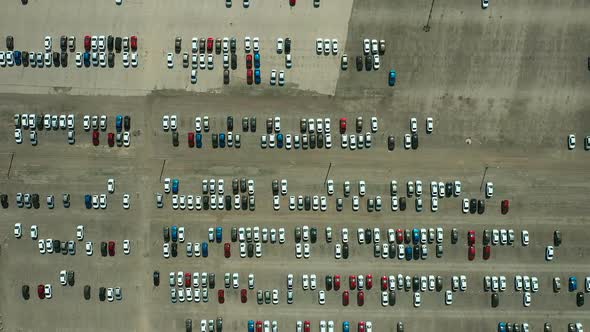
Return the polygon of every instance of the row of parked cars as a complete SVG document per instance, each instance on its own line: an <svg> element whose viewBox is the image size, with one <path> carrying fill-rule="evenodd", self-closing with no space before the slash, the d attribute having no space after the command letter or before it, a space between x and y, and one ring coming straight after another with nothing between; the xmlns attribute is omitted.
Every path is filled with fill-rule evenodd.
<svg viewBox="0 0 590 332"><path fill-rule="evenodd" d="M212 178L210 179L203 179L201 184L202 186L202 194L213 194L217 193L221 195L225 194L225 180L221 178L216 180ZM254 195L255 191L255 183L254 179L247 179L243 177L239 179L237 178L232 178L232 193L235 194L247 192L250 195ZM178 195L180 183L179 179L166 177L164 180L164 192L167 194L171 192Z"/></svg>
<svg viewBox="0 0 590 332"><path fill-rule="evenodd" d="M569 134L567 140L568 149L571 150L575 149L576 145L576 138L575 134ZM586 150L590 150L590 136L585 136L584 141L584 149Z"/></svg>

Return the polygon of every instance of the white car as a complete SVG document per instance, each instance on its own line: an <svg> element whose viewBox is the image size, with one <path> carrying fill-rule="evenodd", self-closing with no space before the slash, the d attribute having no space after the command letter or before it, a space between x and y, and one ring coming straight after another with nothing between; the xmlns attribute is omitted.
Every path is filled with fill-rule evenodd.
<svg viewBox="0 0 590 332"><path fill-rule="evenodd" d="M17 238L21 238L22 234L22 224L20 223L16 223L14 226L14 236Z"/></svg>
<svg viewBox="0 0 590 332"><path fill-rule="evenodd" d="M469 213L469 200L468 198L464 198L463 200L462 209L463 213Z"/></svg>
<svg viewBox="0 0 590 332"><path fill-rule="evenodd" d="M246 53L249 53L251 50L251 37L247 36L244 39L244 49Z"/></svg>
<svg viewBox="0 0 590 332"><path fill-rule="evenodd" d="M482 0L481 4L483 9L484 9L488 8L489 4L489 0Z"/></svg>
<svg viewBox="0 0 590 332"><path fill-rule="evenodd" d="M330 178L327 182L327 191L328 195L333 195L334 193L334 181L331 179Z"/></svg>
<svg viewBox="0 0 590 332"><path fill-rule="evenodd" d="M414 307L420 307L421 303L421 294L419 292L415 292L414 295Z"/></svg>
<svg viewBox="0 0 590 332"><path fill-rule="evenodd" d="M332 42L332 52L334 55L338 54L338 40L336 39L332 39L331 44Z"/></svg>
<svg viewBox="0 0 590 332"><path fill-rule="evenodd" d="M86 253L88 256L92 256L93 252L93 245L91 241L87 241L85 245Z"/></svg>
<svg viewBox="0 0 590 332"><path fill-rule="evenodd" d="M523 299L523 304L525 307L529 307L531 303L531 296L530 292L524 292Z"/></svg>
<svg viewBox="0 0 590 332"><path fill-rule="evenodd" d="M318 301L320 305L324 305L326 301L325 291L324 290L320 290L318 294Z"/></svg>
<svg viewBox="0 0 590 332"><path fill-rule="evenodd" d="M353 211L358 211L359 209L360 203L359 196L354 195L352 199L352 207Z"/></svg>
<svg viewBox="0 0 590 332"><path fill-rule="evenodd" d="M101 209L106 209L107 207L106 194L100 194L99 199L99 204Z"/></svg>
<svg viewBox="0 0 590 332"><path fill-rule="evenodd" d="M364 180L360 180L362 181L359 181L359 194L360 196L364 196L366 193L366 184Z"/></svg>
<svg viewBox="0 0 590 332"><path fill-rule="evenodd" d="M491 198L493 195L493 183L491 182L487 182L486 185L486 190L485 195L486 193L486 198Z"/></svg>
<svg viewBox="0 0 590 332"><path fill-rule="evenodd" d="M281 182L281 193L282 195L286 195L287 193L287 187L288 183L286 179L282 179Z"/></svg>
<svg viewBox="0 0 590 332"><path fill-rule="evenodd" d="M576 138L574 134L570 134L569 136L568 134L568 149L572 150L573 149L575 148L576 142Z"/></svg>
<svg viewBox="0 0 590 332"><path fill-rule="evenodd" d="M521 234L522 244L524 246L528 246L529 242L529 234L528 230L522 230Z"/></svg>
<svg viewBox="0 0 590 332"><path fill-rule="evenodd" d="M446 290L445 295L445 304L447 305L451 305L453 301L453 297L452 292L451 290Z"/></svg>
<svg viewBox="0 0 590 332"><path fill-rule="evenodd" d="M278 211L280 208L280 199L278 195L274 195L276 196L273 196L273 207L275 211Z"/></svg>
<svg viewBox="0 0 590 332"><path fill-rule="evenodd" d="M372 39L371 42L371 51L373 54L377 54L378 52L378 41L376 39Z"/></svg>
<svg viewBox="0 0 590 332"><path fill-rule="evenodd" d="M363 50L365 55L370 53L370 40L368 39L364 39L363 42Z"/></svg>
<svg viewBox="0 0 590 332"><path fill-rule="evenodd" d="M177 130L177 116L175 115L171 115L170 118L170 129L173 130Z"/></svg>
<svg viewBox="0 0 590 332"><path fill-rule="evenodd" d="M437 212L438 208L438 197L432 197L431 200L431 208L432 212Z"/></svg>
<svg viewBox="0 0 590 332"><path fill-rule="evenodd" d="M122 202L124 209L129 209L130 205L130 195L126 193L123 196L123 202Z"/></svg>
<svg viewBox="0 0 590 332"><path fill-rule="evenodd" d="M317 54L321 54L323 50L323 42L321 38L317 38L316 41L316 52Z"/></svg>
<svg viewBox="0 0 590 332"><path fill-rule="evenodd" d="M374 70L378 70L380 67L380 58L379 54L375 54L374 56L373 54L373 68Z"/></svg>
<svg viewBox="0 0 590 332"><path fill-rule="evenodd" d="M344 243L348 243L349 239L349 237L348 228L343 228L341 232L341 236L343 244Z"/></svg>
<svg viewBox="0 0 590 332"><path fill-rule="evenodd" d="M547 261L552 261L554 256L554 247L552 246L547 246L546 249L546 253L545 257Z"/></svg>
<svg viewBox="0 0 590 332"><path fill-rule="evenodd" d="M461 182L457 180L455 181L454 182L454 196L456 197L460 195L461 193Z"/></svg>
<svg viewBox="0 0 590 332"><path fill-rule="evenodd" d="M36 225L32 225L30 229L30 233L31 239L36 240L38 237L38 226Z"/></svg>
<svg viewBox="0 0 590 332"><path fill-rule="evenodd" d="M433 129L433 118L431 117L427 117L426 122L426 131L428 134L432 133Z"/></svg>
<svg viewBox="0 0 590 332"><path fill-rule="evenodd" d="M308 258L310 257L310 245L309 243L305 243L303 246L303 257L307 259Z"/></svg>
<svg viewBox="0 0 590 332"><path fill-rule="evenodd" d="M410 123L410 128L412 133L416 133L417 131L417 119L415 118L411 118Z"/></svg>
<svg viewBox="0 0 590 332"><path fill-rule="evenodd" d="M76 231L77 240L82 241L84 238L84 226L82 225L78 225Z"/></svg>
<svg viewBox="0 0 590 332"><path fill-rule="evenodd" d="M51 52L52 46L52 38L51 36L46 36L44 39L44 43L46 53L47 52Z"/></svg>
<svg viewBox="0 0 590 332"><path fill-rule="evenodd" d="M15 129L15 140L17 144L21 144L23 140L22 135L22 130L20 128L16 128L18 129Z"/></svg>
<svg viewBox="0 0 590 332"><path fill-rule="evenodd" d="M111 178L107 180L107 189L110 194L114 193L115 189L115 180Z"/></svg>
<svg viewBox="0 0 590 332"><path fill-rule="evenodd" d="M174 64L173 59L173 53L168 53L167 56L167 67L169 68L173 68Z"/></svg>
<svg viewBox="0 0 590 332"><path fill-rule="evenodd" d="M125 255L128 255L130 252L130 241L127 239L123 241L123 250Z"/></svg>
<svg viewBox="0 0 590 332"><path fill-rule="evenodd" d="M271 71L270 82L271 85L275 85L276 83L277 76L277 72L276 69L272 69Z"/></svg>
<svg viewBox="0 0 590 332"><path fill-rule="evenodd" d="M404 137L404 147L406 150L410 149L411 145L411 138L410 134L405 134Z"/></svg>
<svg viewBox="0 0 590 332"><path fill-rule="evenodd" d="M460 278L460 287L461 291L466 291L467 287L467 280L465 275L461 275Z"/></svg>
<svg viewBox="0 0 590 332"><path fill-rule="evenodd" d="M284 42L283 38L277 38L277 42L276 49L277 53L279 54L283 53L284 43Z"/></svg>
<svg viewBox="0 0 590 332"><path fill-rule="evenodd" d="M45 244L45 240L41 239L39 240L38 241L38 248L40 253L43 254L46 252Z"/></svg>
<svg viewBox="0 0 590 332"><path fill-rule="evenodd" d="M259 37L254 37L253 40L253 51L256 53L258 53L260 49L259 41Z"/></svg>
<svg viewBox="0 0 590 332"><path fill-rule="evenodd" d="M201 117L196 117L195 120L195 129L197 133L200 133L202 130L202 122Z"/></svg>
<svg viewBox="0 0 590 332"><path fill-rule="evenodd" d="M128 132L124 132L123 135L123 143L124 147L129 147L130 145L130 133Z"/></svg>

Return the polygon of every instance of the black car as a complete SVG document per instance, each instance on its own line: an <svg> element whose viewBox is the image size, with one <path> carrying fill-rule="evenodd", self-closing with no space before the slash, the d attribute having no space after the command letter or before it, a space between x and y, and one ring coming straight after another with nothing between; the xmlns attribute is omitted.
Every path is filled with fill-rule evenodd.
<svg viewBox="0 0 590 332"><path fill-rule="evenodd" d="M1 194L0 197L0 201L3 208L8 208L9 204L8 206L8 198L7 194Z"/></svg>
<svg viewBox="0 0 590 332"><path fill-rule="evenodd" d="M61 66L63 67L67 67L68 65L68 53L64 52L62 52L61 55Z"/></svg>
<svg viewBox="0 0 590 332"><path fill-rule="evenodd" d="M520 323L514 323L513 326L513 331L516 332L521 332Z"/></svg>
<svg viewBox="0 0 590 332"><path fill-rule="evenodd" d="M554 244L555 246L559 246L562 242L561 232L559 230L555 230L554 233L553 240L554 238Z"/></svg>
<svg viewBox="0 0 590 332"><path fill-rule="evenodd" d="M310 134L309 137L309 148L311 149L315 149L316 145L316 135L314 134Z"/></svg>
<svg viewBox="0 0 590 332"><path fill-rule="evenodd" d="M254 253L254 245L252 243L248 243L247 249L247 253L249 258L253 257Z"/></svg>
<svg viewBox="0 0 590 332"><path fill-rule="evenodd" d="M472 215L473 214L477 211L477 199L474 198L470 200L469 211Z"/></svg>
<svg viewBox="0 0 590 332"><path fill-rule="evenodd" d="M402 321L399 321L397 325L397 332L404 332L404 325Z"/></svg>
<svg viewBox="0 0 590 332"><path fill-rule="evenodd" d="M437 258L441 258L443 254L443 248L442 244L437 244L436 247L436 256Z"/></svg>
<svg viewBox="0 0 590 332"><path fill-rule="evenodd" d="M453 194L453 183L451 182L447 182L445 186L445 196L447 197L451 197Z"/></svg>
<svg viewBox="0 0 590 332"><path fill-rule="evenodd" d="M256 132L256 117L251 117L250 120L250 131L252 132Z"/></svg>
<svg viewBox="0 0 590 332"><path fill-rule="evenodd" d="M61 247L61 241L59 240L53 240L53 242L54 252L59 253L60 253L62 248Z"/></svg>
<svg viewBox="0 0 590 332"><path fill-rule="evenodd" d="M209 196L203 196L203 209L205 210L209 210Z"/></svg>
<svg viewBox="0 0 590 332"><path fill-rule="evenodd" d="M232 53L230 57L231 68L232 70L236 70L237 68L237 55L234 53Z"/></svg>
<svg viewBox="0 0 590 332"><path fill-rule="evenodd" d="M212 147L214 148L218 148L218 134L212 134Z"/></svg>
<svg viewBox="0 0 590 332"><path fill-rule="evenodd" d="M154 271L153 274L153 282L154 286L159 286L160 282L160 275L159 271Z"/></svg>
<svg viewBox="0 0 590 332"><path fill-rule="evenodd" d="M55 67L59 67L60 65L60 53L56 52L53 52L53 64Z"/></svg>
<svg viewBox="0 0 590 332"><path fill-rule="evenodd" d="M363 65L362 57L360 56L356 56L356 65L357 71L362 71Z"/></svg>
<svg viewBox="0 0 590 332"><path fill-rule="evenodd" d="M406 199L405 197L401 197L399 200L399 207L400 211L405 211L406 207Z"/></svg>
<svg viewBox="0 0 590 332"><path fill-rule="evenodd" d="M113 68L114 66L115 58L115 54L113 52L109 52L107 57L108 63L109 68Z"/></svg>
<svg viewBox="0 0 590 332"><path fill-rule="evenodd" d="M233 226L231 229L231 240L232 242L236 242L238 237L237 232L237 227Z"/></svg>
<svg viewBox="0 0 590 332"><path fill-rule="evenodd" d="M544 326L544 330L542 331L547 332L552 332L552 327L551 323L547 322L545 322Z"/></svg>
<svg viewBox="0 0 590 332"><path fill-rule="evenodd" d="M172 134L172 142L174 147L178 147L179 145L178 132L176 131L175 130Z"/></svg>
<svg viewBox="0 0 590 332"><path fill-rule="evenodd" d="M453 228L451 232L451 240L452 244L456 244L458 241L458 230L455 228Z"/></svg>
<svg viewBox="0 0 590 332"><path fill-rule="evenodd" d="M192 332L192 320L190 319L186 319L185 324L186 328L186 332Z"/></svg>
<svg viewBox="0 0 590 332"><path fill-rule="evenodd" d="M418 134L416 133L412 133L411 140L411 148L413 149L417 149L419 145Z"/></svg>
<svg viewBox="0 0 590 332"><path fill-rule="evenodd" d="M492 293L491 298L491 304L494 308L498 306L499 304L499 294L497 293Z"/></svg>
<svg viewBox="0 0 590 332"><path fill-rule="evenodd" d="M279 189L279 184L277 179L274 179L272 182L272 189L273 195L278 195Z"/></svg>
<svg viewBox="0 0 590 332"><path fill-rule="evenodd" d="M232 37L230 40L230 52L233 54L237 53L236 52L236 48L237 42L235 37Z"/></svg>
<svg viewBox="0 0 590 332"><path fill-rule="evenodd" d="M241 194L242 193L245 193L247 189L247 181L245 177L241 177L239 185Z"/></svg>
<svg viewBox="0 0 590 332"><path fill-rule="evenodd" d="M225 207L227 211L231 210L232 206L232 200L230 195L225 195Z"/></svg>
<svg viewBox="0 0 590 332"><path fill-rule="evenodd" d="M163 237L165 242L169 242L170 240L170 236L169 227L165 226L163 228Z"/></svg>
<svg viewBox="0 0 590 332"><path fill-rule="evenodd" d="M317 147L319 148L323 148L324 144L324 137L322 133L318 133L317 136Z"/></svg>
<svg viewBox="0 0 590 332"><path fill-rule="evenodd" d="M40 115L42 116L37 116L36 119L36 126L37 130L42 130L43 128L43 114Z"/></svg>
<svg viewBox="0 0 590 332"><path fill-rule="evenodd" d="M219 316L216 320L216 332L222 332L223 328L223 319L220 317Z"/></svg>
<svg viewBox="0 0 590 332"><path fill-rule="evenodd" d="M216 54L220 54L221 52L221 38L217 38L215 41L215 52Z"/></svg>
<svg viewBox="0 0 590 332"><path fill-rule="evenodd" d="M374 257L379 258L381 255L381 245L377 243L375 243L373 249L374 247L374 252L373 250Z"/></svg>
<svg viewBox="0 0 590 332"><path fill-rule="evenodd" d="M583 306L584 304L584 293L582 292L578 292L576 296L576 303L578 307Z"/></svg>
<svg viewBox="0 0 590 332"><path fill-rule="evenodd" d="M67 255L68 252L67 243L66 241L62 242L61 241L60 248L61 246L60 252L61 250L62 255Z"/></svg>
<svg viewBox="0 0 590 332"><path fill-rule="evenodd" d="M67 49L67 37L63 35L60 38L60 48L62 52L65 52Z"/></svg>
<svg viewBox="0 0 590 332"><path fill-rule="evenodd" d="M396 246L394 245L390 245L389 248L389 258L391 259L395 259L396 257Z"/></svg>
<svg viewBox="0 0 590 332"><path fill-rule="evenodd" d="M105 301L106 295L106 288L104 287L100 287L99 290L99 300L101 301Z"/></svg>
<svg viewBox="0 0 590 332"><path fill-rule="evenodd" d="M39 195L36 193L35 193L31 195L32 200L32 204L35 209L39 209L40 205L39 200Z"/></svg>
<svg viewBox="0 0 590 332"><path fill-rule="evenodd" d="M299 226L297 226L294 231L295 241L296 243L300 243L301 241L301 227Z"/></svg>
<svg viewBox="0 0 590 332"><path fill-rule="evenodd" d="M181 52L182 37L176 37L175 40L175 53L178 54Z"/></svg>
<svg viewBox="0 0 590 332"><path fill-rule="evenodd" d="M477 201L477 210L478 214L483 214L485 211L485 201L481 199Z"/></svg>
<svg viewBox="0 0 590 332"><path fill-rule="evenodd" d="M366 56L365 57L365 68L368 72L369 71L372 69L373 63L373 59L372 55L368 55Z"/></svg>
<svg viewBox="0 0 590 332"><path fill-rule="evenodd" d="M413 284L413 290L414 292L418 292L420 288L420 279L419 277L415 275L412 280L413 280L412 286Z"/></svg>
<svg viewBox="0 0 590 332"><path fill-rule="evenodd" d="M330 291L332 288L332 276L330 275L326 275L325 280L326 290Z"/></svg>
<svg viewBox="0 0 590 332"><path fill-rule="evenodd" d="M271 134L273 130L273 119L271 118L267 118L266 123L266 128L267 134Z"/></svg>
<svg viewBox="0 0 590 332"><path fill-rule="evenodd" d="M107 38L107 48L109 52L111 52L113 51L114 41L114 37L111 35L110 34Z"/></svg>
<svg viewBox="0 0 590 332"><path fill-rule="evenodd" d="M177 257L178 253L178 246L176 242L172 242L171 247L171 253L172 257Z"/></svg>
<svg viewBox="0 0 590 332"><path fill-rule="evenodd" d="M200 38L199 41L199 48L201 53L205 53L206 46L206 42L205 38Z"/></svg>
<svg viewBox="0 0 590 332"><path fill-rule="evenodd" d="M229 131L233 131L233 116L228 116L227 119L227 130Z"/></svg>
<svg viewBox="0 0 590 332"><path fill-rule="evenodd" d="M91 286L89 285L85 285L84 290L84 297L86 300L90 300L91 296Z"/></svg>
<svg viewBox="0 0 590 332"><path fill-rule="evenodd" d="M291 50L291 40L288 36L285 40L285 54L289 54Z"/></svg>
<svg viewBox="0 0 590 332"><path fill-rule="evenodd" d="M28 51L23 51L22 54L22 65L25 67L29 66L29 55Z"/></svg>
<svg viewBox="0 0 590 332"><path fill-rule="evenodd" d="M395 148L395 139L393 135L389 135L391 136L388 136L388 149L389 151L393 151Z"/></svg>
<svg viewBox="0 0 590 332"><path fill-rule="evenodd" d="M122 38L120 37L116 37L115 40L115 50L118 54L119 53L121 52Z"/></svg>
<svg viewBox="0 0 590 332"><path fill-rule="evenodd" d="M75 282L75 275L74 271L67 271L67 281L70 286L74 286Z"/></svg>
<svg viewBox="0 0 590 332"><path fill-rule="evenodd" d="M490 230L486 229L485 231L484 229L483 235L482 242L483 240L483 245L488 245L490 243L491 237Z"/></svg>
<svg viewBox="0 0 590 332"><path fill-rule="evenodd" d="M348 243L343 243L342 248L342 255L343 259L348 259L349 255L349 247Z"/></svg>
<svg viewBox="0 0 590 332"><path fill-rule="evenodd" d="M404 242L405 244L409 244L412 240L412 233L410 229L405 229L404 234Z"/></svg>
<svg viewBox="0 0 590 332"><path fill-rule="evenodd" d="M229 74L229 70L225 69L223 74L224 78L224 84L229 84L230 80Z"/></svg>
<svg viewBox="0 0 590 332"><path fill-rule="evenodd" d="M389 304L390 306L394 306L396 302L396 295L395 290L394 292L393 290L389 292Z"/></svg>
<svg viewBox="0 0 590 332"><path fill-rule="evenodd" d="M215 287L215 273L209 273L209 280L208 278L209 284L209 288L214 289Z"/></svg>
<svg viewBox="0 0 590 332"><path fill-rule="evenodd" d="M101 241L101 255L104 257L108 256L107 255L107 243L103 241L102 243Z"/></svg>
<svg viewBox="0 0 590 332"><path fill-rule="evenodd" d="M25 300L28 300L30 297L30 290L28 285L23 285L22 288L22 295Z"/></svg>
<svg viewBox="0 0 590 332"><path fill-rule="evenodd" d="M130 118L127 114L125 117L124 115L124 127L125 131L130 131Z"/></svg>
<svg viewBox="0 0 590 332"><path fill-rule="evenodd" d="M438 292L442 291L443 283L443 278L441 276L437 276L436 279L436 291Z"/></svg>
<svg viewBox="0 0 590 332"><path fill-rule="evenodd" d="M372 230L370 228L366 228L365 231L365 243L370 244L372 240Z"/></svg>
<svg viewBox="0 0 590 332"><path fill-rule="evenodd" d="M14 40L13 36L7 36L6 39L6 47L9 51L13 51L14 49Z"/></svg>
<svg viewBox="0 0 590 332"><path fill-rule="evenodd" d="M420 257L420 246L417 244L415 244L413 250L413 258L414 260L418 260Z"/></svg>
<svg viewBox="0 0 590 332"><path fill-rule="evenodd" d="M306 211L309 211L311 208L311 199L309 195L306 195L304 199L304 207Z"/></svg>
<svg viewBox="0 0 590 332"><path fill-rule="evenodd" d="M311 243L316 243L317 239L317 228L315 227L311 227L310 232L310 237Z"/></svg>

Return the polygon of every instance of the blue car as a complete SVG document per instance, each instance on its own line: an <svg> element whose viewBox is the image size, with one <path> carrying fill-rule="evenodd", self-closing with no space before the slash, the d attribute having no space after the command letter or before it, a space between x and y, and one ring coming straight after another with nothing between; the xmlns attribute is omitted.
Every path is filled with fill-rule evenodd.
<svg viewBox="0 0 590 332"><path fill-rule="evenodd" d="M254 73L255 83L256 84L260 84L261 82L261 74L260 69L255 69Z"/></svg>
<svg viewBox="0 0 590 332"><path fill-rule="evenodd" d="M342 325L342 328L343 332L349 332L350 330L350 322L348 321L344 321Z"/></svg>
<svg viewBox="0 0 590 332"><path fill-rule="evenodd" d="M577 278L574 276L570 277L569 278L569 291L572 292L577 290Z"/></svg>
<svg viewBox="0 0 590 332"><path fill-rule="evenodd" d="M123 119L122 115L117 115L116 120L116 130L117 132L121 132L122 130Z"/></svg>
<svg viewBox="0 0 590 332"><path fill-rule="evenodd" d="M174 225L174 226L171 227L171 234L172 240L173 242L177 242L178 238L178 227Z"/></svg>
<svg viewBox="0 0 590 332"><path fill-rule="evenodd" d="M413 250L411 246L409 245L407 245L405 249L405 256L407 261L408 261L412 260L413 252Z"/></svg>
<svg viewBox="0 0 590 332"><path fill-rule="evenodd" d="M257 69L261 68L260 67L260 54L258 53L257 52L254 56L254 67Z"/></svg>
<svg viewBox="0 0 590 332"><path fill-rule="evenodd" d="M283 146L283 135L284 134L281 133L277 134L277 146L278 148L282 148Z"/></svg>
<svg viewBox="0 0 590 332"><path fill-rule="evenodd" d="M254 332L254 322L253 320L249 320L248 323L248 332Z"/></svg>
<svg viewBox="0 0 590 332"><path fill-rule="evenodd" d="M177 179L173 179L172 184L172 190L173 194L177 194L179 189L179 180Z"/></svg>
<svg viewBox="0 0 590 332"><path fill-rule="evenodd" d="M196 147L198 148L202 148L202 135L201 133L197 133L196 136Z"/></svg>
<svg viewBox="0 0 590 332"><path fill-rule="evenodd" d="M87 209L91 209L92 208L91 195L87 194L86 196L85 194L85 205Z"/></svg>
<svg viewBox="0 0 590 332"><path fill-rule="evenodd" d="M90 54L89 52L85 52L83 56L83 60L85 68L86 67L90 67Z"/></svg>
<svg viewBox="0 0 590 332"><path fill-rule="evenodd" d="M396 71L394 70L390 70L389 74L389 78L388 80L389 86L394 86L396 83Z"/></svg>
<svg viewBox="0 0 590 332"><path fill-rule="evenodd" d="M218 226L217 228L216 226L216 241L217 243L221 243L222 241L222 227Z"/></svg>
<svg viewBox="0 0 590 332"><path fill-rule="evenodd" d="M201 246L202 252L202 257L208 257L208 244L207 242L203 242Z"/></svg>
<svg viewBox="0 0 590 332"><path fill-rule="evenodd" d="M420 230L415 228L414 230L413 228L413 240L414 244L418 244L420 241Z"/></svg>
<svg viewBox="0 0 590 332"><path fill-rule="evenodd" d="M20 66L22 62L22 57L21 52L17 50L18 51L14 51L13 53L15 65Z"/></svg>
<svg viewBox="0 0 590 332"><path fill-rule="evenodd" d="M506 323L504 322L499 322L498 325L498 332L506 332Z"/></svg>
<svg viewBox="0 0 590 332"><path fill-rule="evenodd" d="M225 135L224 133L220 133L219 136L219 146L220 148L224 148L225 146Z"/></svg>

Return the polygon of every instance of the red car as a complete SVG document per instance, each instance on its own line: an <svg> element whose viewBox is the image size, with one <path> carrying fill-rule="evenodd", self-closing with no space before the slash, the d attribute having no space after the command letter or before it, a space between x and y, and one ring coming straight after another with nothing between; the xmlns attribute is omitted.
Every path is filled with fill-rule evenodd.
<svg viewBox="0 0 590 332"><path fill-rule="evenodd" d="M113 241L109 241L108 246L109 255L111 256L115 256L115 242Z"/></svg>
<svg viewBox="0 0 590 332"><path fill-rule="evenodd" d="M347 118L340 118L340 130L341 134L344 134L346 131L347 125L346 120L347 122Z"/></svg>
<svg viewBox="0 0 590 332"><path fill-rule="evenodd" d="M99 144L99 132L97 131L93 131L92 138L93 140L93 144L94 146L98 146Z"/></svg>
<svg viewBox="0 0 590 332"><path fill-rule="evenodd" d="M358 324L358 332L365 332L366 324L364 321L360 321Z"/></svg>
<svg viewBox="0 0 590 332"><path fill-rule="evenodd" d="M245 289L241 289L241 302L243 303L247 303L247 290Z"/></svg>
<svg viewBox="0 0 590 332"><path fill-rule="evenodd" d="M225 243L224 246L224 254L225 258L230 258L231 256L231 247L230 243Z"/></svg>
<svg viewBox="0 0 590 332"><path fill-rule="evenodd" d="M111 147L113 147L115 142L115 138L114 133L108 133L108 145Z"/></svg>
<svg viewBox="0 0 590 332"><path fill-rule="evenodd" d="M307 319L304 323L304 332L310 332L310 321L307 321Z"/></svg>
<svg viewBox="0 0 590 332"><path fill-rule="evenodd" d="M86 35L84 38L84 47L86 51L90 51L91 45L91 36Z"/></svg>
<svg viewBox="0 0 590 332"><path fill-rule="evenodd" d="M191 148L193 148L195 144L195 136L193 132L189 132L188 135L188 146Z"/></svg>
<svg viewBox="0 0 590 332"><path fill-rule="evenodd" d="M334 282L333 286L334 290L338 291L340 289L340 285L341 281L340 275L334 275Z"/></svg>
<svg viewBox="0 0 590 332"><path fill-rule="evenodd" d="M386 276L382 276L381 279L381 289L382 291L386 291L388 288L388 277Z"/></svg>
<svg viewBox="0 0 590 332"><path fill-rule="evenodd" d="M359 291L357 294L357 302L358 306L363 306L364 304L364 291Z"/></svg>
<svg viewBox="0 0 590 332"><path fill-rule="evenodd" d="M213 47L214 39L212 37L208 37L207 40L207 52L211 53L213 49Z"/></svg>
<svg viewBox="0 0 590 332"><path fill-rule="evenodd" d="M224 290L223 289L219 289L221 290L218 290L218 302L221 304L223 304L225 300L224 294Z"/></svg>
<svg viewBox="0 0 590 332"><path fill-rule="evenodd" d="M509 210L510 203L509 200L502 200L501 205L501 213L503 214L507 214Z"/></svg>
<svg viewBox="0 0 590 332"><path fill-rule="evenodd" d="M133 35L130 39L131 39L131 49L134 51L138 50L137 49L137 36Z"/></svg>
<svg viewBox="0 0 590 332"><path fill-rule="evenodd" d="M475 243L475 232L474 230L470 230L469 232L468 230L468 244L469 246L473 246Z"/></svg>
<svg viewBox="0 0 590 332"><path fill-rule="evenodd" d="M357 289L356 288L356 276L352 275L350 275L349 278L349 286L351 290Z"/></svg>
<svg viewBox="0 0 590 332"><path fill-rule="evenodd" d="M252 56L251 54L247 54L246 57L246 63L247 69L251 69L252 67Z"/></svg>
<svg viewBox="0 0 590 332"><path fill-rule="evenodd" d="M252 69L248 69L247 72L247 83L248 85L252 85L253 81L253 73Z"/></svg>
<svg viewBox="0 0 590 332"><path fill-rule="evenodd" d="M483 258L484 260L488 260L490 257L491 252L491 248L490 245L488 245L484 247L483 254Z"/></svg>
<svg viewBox="0 0 590 332"><path fill-rule="evenodd" d="M404 233L402 229L397 229L396 232L396 239L398 244L403 244L404 242Z"/></svg>
<svg viewBox="0 0 590 332"><path fill-rule="evenodd" d="M262 325L263 325L262 321L257 321L256 324L256 332L262 332Z"/></svg>
<svg viewBox="0 0 590 332"><path fill-rule="evenodd" d="M372 274L367 274L365 280L366 278L366 285L365 285L367 290L370 290L372 288L373 284L373 278Z"/></svg>
<svg viewBox="0 0 590 332"><path fill-rule="evenodd" d="M38 296L40 299L44 299L45 297L45 293L44 286L43 284L39 284L37 289L38 295Z"/></svg>
<svg viewBox="0 0 590 332"><path fill-rule="evenodd" d="M348 306L349 304L349 291L345 290L342 294L342 303L344 306Z"/></svg>
<svg viewBox="0 0 590 332"><path fill-rule="evenodd" d="M184 276L184 279L185 287L191 287L191 274L190 272L186 272Z"/></svg>
<svg viewBox="0 0 590 332"><path fill-rule="evenodd" d="M295 6L296 4L296 0L289 0L290 7L291 6Z"/></svg>
<svg viewBox="0 0 590 332"><path fill-rule="evenodd" d="M470 246L468 250L468 258L470 261L474 259L475 255L475 248L474 246Z"/></svg>

